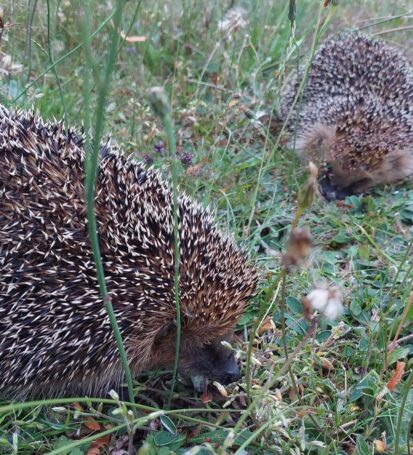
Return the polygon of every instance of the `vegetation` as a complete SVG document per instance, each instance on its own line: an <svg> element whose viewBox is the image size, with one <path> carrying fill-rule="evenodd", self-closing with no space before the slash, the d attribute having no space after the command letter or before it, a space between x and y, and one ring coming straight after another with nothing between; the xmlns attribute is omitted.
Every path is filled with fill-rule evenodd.
<svg viewBox="0 0 413 455"><path fill-rule="evenodd" d="M152 112L148 98L151 87L163 85L169 97L175 129L178 164L175 171L181 188L204 204L214 206L220 223L227 226L258 260L262 273L260 291L240 323L237 350L246 374L239 383L225 389L211 385L209 393L198 396L182 377L177 379L172 404L168 406L172 375L149 374L135 381L136 404L120 402L116 395L103 399L72 398L20 403L0 403L0 453L120 454L135 450L142 454L196 453L319 454L403 454L412 453L413 391L412 387L413 319L413 183L378 188L372 195L352 196L339 203L328 203L317 196L311 205L312 183L292 151L284 149L276 114L281 85L297 65L305 65L320 41L341 30L362 28L399 44L411 59L412 13L406 2L365 0L341 2L246 0L242 2L175 0L85 2L62 0L10 1L0 9L0 101L8 107L28 109L33 106L46 118L64 118L67 125L83 125L98 138L108 133L124 152L160 169L170 178L171 162L162 121ZM337 323L321 317L309 322L303 315L302 298L326 284L340 288L346 312ZM312 246L307 266L291 267L285 263L291 249L292 226L311 232Z"/></svg>

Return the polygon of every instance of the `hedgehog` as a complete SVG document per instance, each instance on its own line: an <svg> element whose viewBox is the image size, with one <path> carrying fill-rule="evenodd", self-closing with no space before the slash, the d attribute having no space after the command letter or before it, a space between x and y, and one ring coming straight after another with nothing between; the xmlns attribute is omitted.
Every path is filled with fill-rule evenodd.
<svg viewBox="0 0 413 455"><path fill-rule="evenodd" d="M295 148L301 159L315 161L320 167L320 189L327 199L342 199L349 195L367 192L377 185L394 182L413 176L413 70L404 56L397 50L379 39L374 39L355 32L343 34L336 39L327 41L315 54L301 98L292 108L303 74L291 79L281 93L280 118L287 123L289 146Z"/></svg>
<svg viewBox="0 0 413 455"><path fill-rule="evenodd" d="M62 123L45 121L35 112L12 111L0 107L0 339L0 397L22 398L80 393L100 396L123 383L123 372L111 326L100 296L88 235L84 191L85 135L74 129L65 129ZM157 171L126 157L108 141L102 144L96 187L95 206L99 239L107 284L133 375L146 371L172 367L175 358L176 314L173 289L174 275L174 256L172 190ZM212 219L212 213L180 192L178 207L180 248L179 287L181 320L182 324L179 369L184 374L197 375L226 384L239 378L239 368L234 355L221 341L231 340L236 324L256 289L258 277L256 262L250 259L245 247L238 246L233 236L219 229Z"/></svg>

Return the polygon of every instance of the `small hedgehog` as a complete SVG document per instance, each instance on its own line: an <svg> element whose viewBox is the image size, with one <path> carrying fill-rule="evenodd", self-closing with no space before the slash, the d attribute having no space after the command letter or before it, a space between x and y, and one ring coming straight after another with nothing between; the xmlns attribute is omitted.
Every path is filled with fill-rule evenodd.
<svg viewBox="0 0 413 455"><path fill-rule="evenodd" d="M289 134L289 146L295 147L300 157L314 161L320 165L323 170L320 181L321 189L327 199L341 199L350 194L364 192L381 183L391 183L413 175L413 71L407 60L400 53L381 40L369 38L357 33L347 33L335 40L329 41L320 48L314 57L302 97L293 108L287 127ZM283 91L280 111L282 120L286 120L299 86L303 74L298 78L294 77Z"/></svg>
<svg viewBox="0 0 413 455"><path fill-rule="evenodd" d="M86 209L84 201L84 156L82 136L57 124L46 123L32 113L13 113L0 106L0 333L0 396L21 398L79 393L100 395L123 382L123 372L110 323L100 296L87 230ZM107 283L133 374L146 370L172 366L175 354L176 314L173 291L174 259L172 200L171 190L155 170L144 170L140 164L124 158L107 143L103 146L96 187L96 209L99 239ZM250 297L255 293L258 277L257 270L233 239L219 231L208 212L182 194L179 198L180 266L180 295L182 330L179 368L183 373L198 374L225 384L239 378L239 370L233 354L220 343L229 338Z"/></svg>

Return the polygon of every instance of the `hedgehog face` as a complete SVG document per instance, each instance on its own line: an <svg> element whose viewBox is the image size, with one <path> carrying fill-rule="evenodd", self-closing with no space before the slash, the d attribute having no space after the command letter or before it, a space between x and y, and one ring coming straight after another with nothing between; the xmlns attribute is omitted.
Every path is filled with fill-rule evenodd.
<svg viewBox="0 0 413 455"><path fill-rule="evenodd" d="M343 199L347 196L367 192L374 186L385 183L391 183L405 178L413 174L413 148L404 146L406 140L399 140L401 132L389 125L376 126L374 121L369 125L351 124L344 122L338 126L316 125L313 130L302 135L296 143L302 156L315 162L320 168L320 177L319 181L321 194L328 200Z"/></svg>
<svg viewBox="0 0 413 455"><path fill-rule="evenodd" d="M337 127L325 124L317 123L312 129L305 132L297 139L297 149L301 157L312 161L319 167L320 171L319 185L321 194L328 200L339 199L343 199L348 195L356 193L361 186L368 182L368 175L361 169L352 169L351 173L346 167L345 160L339 156L339 151L347 146L343 143L343 139L337 132Z"/></svg>
<svg viewBox="0 0 413 455"><path fill-rule="evenodd" d="M371 124L362 126L356 125L346 126L341 129L337 128L336 136L331 148L327 163L327 170L323 173L320 181L321 190L327 199L342 199L348 195L367 192L374 186L386 183L392 183L403 179L413 174L413 157L411 147L405 147L406 142L400 138L400 131L396 128L382 123L380 127L373 122Z"/></svg>
<svg viewBox="0 0 413 455"><path fill-rule="evenodd" d="M196 335L192 330L188 331L184 329L181 335L180 352L179 371L185 375L202 377L205 380L217 381L223 384L228 384L237 380L240 378L240 370L234 355L231 350L223 346L220 339L214 341L208 344L204 344L205 335ZM169 368L173 366L175 355L175 351L176 335L175 328L171 326L164 329L154 344L150 357L153 361L152 368ZM230 334L222 340L231 338ZM205 330L209 331L206 326Z"/></svg>
<svg viewBox="0 0 413 455"><path fill-rule="evenodd" d="M186 373L192 375L201 376L202 378L220 382L222 384L228 384L237 381L241 377L239 367L232 351L225 347L219 342L193 349L189 348L190 356L185 359L184 365L181 366L181 370Z"/></svg>
<svg viewBox="0 0 413 455"><path fill-rule="evenodd" d="M373 181L367 173L363 171L354 171L346 174L340 166L336 163L330 164L325 167L325 168L320 175L319 182L319 188L321 193L328 201L335 200L340 200L344 199L348 196L365 192L373 185Z"/></svg>

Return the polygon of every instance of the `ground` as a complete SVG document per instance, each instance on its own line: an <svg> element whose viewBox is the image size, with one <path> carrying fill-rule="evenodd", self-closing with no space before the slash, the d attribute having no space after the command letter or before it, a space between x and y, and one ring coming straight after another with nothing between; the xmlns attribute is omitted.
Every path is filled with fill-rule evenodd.
<svg viewBox="0 0 413 455"><path fill-rule="evenodd" d="M412 61L412 14L407 2L366 0L357 2L304 0L296 2L263 0L237 1L154 1L126 2L118 32L122 39L107 94L104 131L124 152L160 168L169 179L165 131L148 104L148 92L152 86L164 86L170 98L180 161L179 186L203 204L212 207L221 226L229 229L257 260L262 274L259 293L239 324L238 354L251 378L220 392L212 385L210 396L196 396L191 388L180 382L172 413L162 417L140 410L133 418L122 405L55 400L51 403L17 403L0 405L0 453L125 453L134 424L137 429L132 444L142 453L182 453L193 447L193 453L322 454L408 453L412 448L413 394L411 390L413 307L404 315L412 290L413 187L411 182L378 188L371 195L351 196L341 203L327 202L317 197L299 219L299 226L310 230L313 244L308 265L283 275L281 259L298 205L297 196L308 178L308 170L302 167L291 150L283 149L276 119L280 88L290 72L307 61L313 40L316 44L344 29L360 29L369 34L376 34L402 48ZM0 8L0 101L11 108L35 108L46 118L64 118L67 125L80 126L87 106L92 118L97 105L98 89L108 59L115 2L92 0L88 6L66 0L40 2L15 0ZM318 286L326 285L339 287L346 311L336 323L321 318L315 332L303 316L302 299ZM170 379L140 379L136 401L157 409L166 395ZM93 67L90 92L84 91L84 68ZM93 35L89 57L83 50L87 28ZM400 326L399 345L392 351L389 346ZM239 411L250 405L242 422Z"/></svg>

